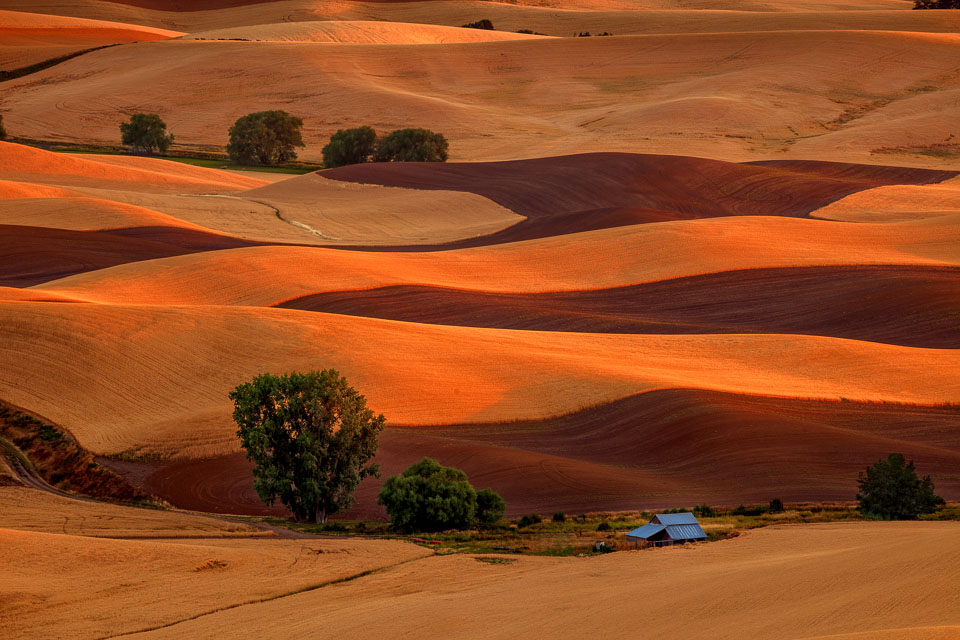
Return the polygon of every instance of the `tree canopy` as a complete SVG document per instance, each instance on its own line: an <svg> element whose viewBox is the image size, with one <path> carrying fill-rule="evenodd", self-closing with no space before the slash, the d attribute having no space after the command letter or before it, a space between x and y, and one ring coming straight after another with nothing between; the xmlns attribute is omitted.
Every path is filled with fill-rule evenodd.
<svg viewBox="0 0 960 640"><path fill-rule="evenodd" d="M280 110L273 110L248 114L238 119L229 131L230 140L227 146L227 151L232 161L239 164L272 166L297 159L294 147L304 147L301 132L303 120Z"/></svg>
<svg viewBox="0 0 960 640"><path fill-rule="evenodd" d="M376 148L377 140L377 135L374 129L368 126L363 126L355 128L338 130L330 139L329 143L322 149L324 166L330 168L368 162L371 158Z"/></svg>
<svg viewBox="0 0 960 640"><path fill-rule="evenodd" d="M409 532L418 531L427 532L474 527L478 522L491 523L496 521L504 514L505 504L498 494L489 489L476 492L462 470L443 466L433 459L425 458L406 469L401 475L389 477L378 495L378 503L385 507L396 530Z"/></svg>
<svg viewBox="0 0 960 640"><path fill-rule="evenodd" d="M251 382L239 385L230 395L235 407L233 417L238 427L237 434L249 460L253 462L254 488L265 503L271 506L277 498L291 510L298 521L325 522L328 516L353 505L353 492L364 477L378 474L378 466L369 462L377 451L379 434L384 427L384 415L376 416L366 405L366 400L335 369L282 375L260 374Z"/></svg>
<svg viewBox="0 0 960 640"><path fill-rule="evenodd" d="M445 162L448 157L448 143L444 135L425 129L406 128L394 131L379 139L374 158L376 162Z"/></svg>
<svg viewBox="0 0 960 640"><path fill-rule="evenodd" d="M156 114L137 113L132 115L129 122L120 123L121 139L122 144L129 147L138 152L150 154L156 152L163 153L167 151L174 139L174 135L167 133L167 124Z"/></svg>
<svg viewBox="0 0 960 640"><path fill-rule="evenodd" d="M886 460L882 459L859 474L858 484L860 489L857 497L860 509L864 514L888 520L898 520L915 519L921 514L932 513L945 504L942 498L934 494L934 486L929 474L921 479L916 474L913 461L907 462L901 453L891 453Z"/></svg>

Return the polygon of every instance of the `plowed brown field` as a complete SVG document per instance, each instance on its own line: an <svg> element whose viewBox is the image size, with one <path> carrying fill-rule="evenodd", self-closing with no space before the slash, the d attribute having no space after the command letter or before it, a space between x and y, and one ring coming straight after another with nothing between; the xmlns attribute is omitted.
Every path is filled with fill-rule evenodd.
<svg viewBox="0 0 960 640"><path fill-rule="evenodd" d="M405 2L361 0L0 0L0 69L8 70L84 49L115 44L0 83L0 113L10 141L0 143L0 399L52 422L133 483L180 508L223 514L287 515L259 500L231 418L230 390L258 374L336 367L389 419L376 456L384 476L363 481L347 518L384 519L375 497L384 480L426 455L464 470L476 487L491 487L506 499L508 516L736 504L854 500L858 472L891 452L902 452L948 501L960 499L960 148L956 126L960 86L960 11L912 11L910 0L441 0ZM867 523L769 528L708 545L588 558L517 557L515 563L488 564L395 541L310 538L214 515L105 505L26 488L27 472L0 457L0 637L591 637L960 639L960 550L955 522ZM173 153L222 153L231 124L244 113L280 108L304 118L302 159L315 162L333 131L368 123L378 131L424 126L449 138L450 163L367 163L298 176L207 168L152 157L56 152L40 147L117 145L120 123L136 112L158 113L176 136ZM484 18L497 30L463 28Z"/></svg>

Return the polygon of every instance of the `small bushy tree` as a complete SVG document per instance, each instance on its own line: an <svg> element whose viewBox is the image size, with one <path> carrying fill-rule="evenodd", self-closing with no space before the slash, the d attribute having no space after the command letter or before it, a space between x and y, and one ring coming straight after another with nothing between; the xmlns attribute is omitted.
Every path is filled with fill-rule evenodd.
<svg viewBox="0 0 960 640"><path fill-rule="evenodd" d="M229 140L227 151L232 161L238 164L271 166L297 159L294 147L304 147L301 131L303 120L280 110L273 110L248 114L238 119L229 131Z"/></svg>
<svg viewBox="0 0 960 640"><path fill-rule="evenodd" d="M156 114L137 113L132 115L129 121L120 124L121 138L122 144L130 147L135 151L148 154L156 152L163 153L167 151L174 139L174 135L167 133L167 124Z"/></svg>
<svg viewBox="0 0 960 640"><path fill-rule="evenodd" d="M944 499L934 494L934 485L929 475L919 478L916 473L913 460L907 463L901 453L891 453L886 460L882 459L859 474L858 483L860 491L857 495L860 511L866 515L881 518L885 520L901 520L916 519L919 515L932 513L945 504Z"/></svg>
<svg viewBox="0 0 960 640"><path fill-rule="evenodd" d="M715 510L707 504L698 504L693 507L692 513L697 517L715 517Z"/></svg>
<svg viewBox="0 0 960 640"><path fill-rule="evenodd" d="M494 26L492 22L488 19L482 19L475 22L469 23L462 25L462 28L469 28L485 30L494 30Z"/></svg>
<svg viewBox="0 0 960 640"><path fill-rule="evenodd" d="M362 126L355 128L338 130L330 139L329 143L322 150L324 164L325 168L331 168L361 163L369 162L375 152L377 140L377 135L374 129L368 126Z"/></svg>
<svg viewBox="0 0 960 640"><path fill-rule="evenodd" d="M775 498L771 500L768 506L768 513L780 513L784 511L784 505L780 498Z"/></svg>
<svg viewBox="0 0 960 640"><path fill-rule="evenodd" d="M376 453L379 435L386 420L366 407L366 400L334 369L304 373L292 373L281 376L263 374L239 386L229 394L235 405L233 417L238 427L237 434L249 460L253 462L254 488L265 503L271 506L277 498L291 510L298 521L324 523L330 515L353 505L353 492L364 477L378 474L378 466L369 462Z"/></svg>
<svg viewBox="0 0 960 640"><path fill-rule="evenodd" d="M406 128L394 131L378 140L375 156L376 162L445 162L448 157L448 143L444 135L425 129Z"/></svg>
<svg viewBox="0 0 960 640"><path fill-rule="evenodd" d="M518 521L517 527L521 529L536 524L540 524L542 521L542 517L538 514L533 513L522 516Z"/></svg>
<svg viewBox="0 0 960 640"><path fill-rule="evenodd" d="M491 489L487 488L477 492L477 509L476 513L477 519L480 524L492 524L498 521L502 518L506 508L506 503L501 497Z"/></svg>
<svg viewBox="0 0 960 640"><path fill-rule="evenodd" d="M478 504L478 494L470 484L465 473L458 469L443 466L434 459L425 458L406 469L402 474L388 478L378 496L378 503L385 507L394 528L399 531L412 532L426 532L470 528L477 524L478 514L484 523L494 522L502 515L505 505L500 497L489 489L479 492L483 495L482 504Z"/></svg>

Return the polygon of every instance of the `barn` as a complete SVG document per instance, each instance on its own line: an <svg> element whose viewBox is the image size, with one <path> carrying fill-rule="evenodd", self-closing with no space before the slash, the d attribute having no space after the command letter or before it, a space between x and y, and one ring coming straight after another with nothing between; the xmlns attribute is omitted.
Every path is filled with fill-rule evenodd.
<svg viewBox="0 0 960 640"><path fill-rule="evenodd" d="M627 539L638 545L643 542L648 546L667 546L705 540L707 536L694 515L689 512L684 513L662 514L654 515L649 523L631 531L626 534Z"/></svg>

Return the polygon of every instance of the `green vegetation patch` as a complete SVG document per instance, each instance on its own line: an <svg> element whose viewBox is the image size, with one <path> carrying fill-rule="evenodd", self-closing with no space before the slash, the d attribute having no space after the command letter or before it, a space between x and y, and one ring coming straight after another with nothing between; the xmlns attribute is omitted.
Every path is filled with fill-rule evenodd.
<svg viewBox="0 0 960 640"><path fill-rule="evenodd" d="M101 465L67 433L48 423L6 405L0 404L0 452L4 452L19 461L29 472L34 473L51 485L61 490L114 501L149 505L156 504L156 498L137 489L115 472Z"/></svg>

